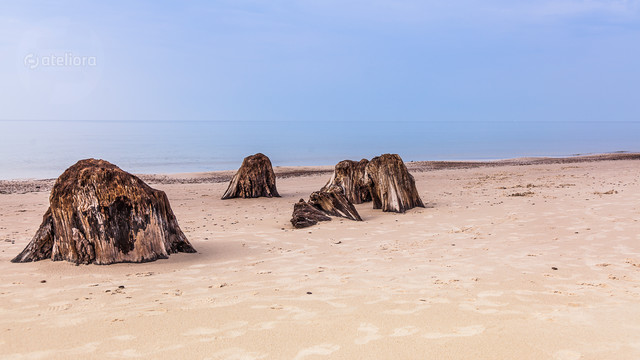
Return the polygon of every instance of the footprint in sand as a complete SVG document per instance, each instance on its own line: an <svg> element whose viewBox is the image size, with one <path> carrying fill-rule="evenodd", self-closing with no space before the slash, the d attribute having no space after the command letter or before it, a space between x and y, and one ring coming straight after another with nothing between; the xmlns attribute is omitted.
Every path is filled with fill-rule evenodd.
<svg viewBox="0 0 640 360"><path fill-rule="evenodd" d="M422 336L429 339L437 339L451 337L468 337L477 335L483 333L485 329L485 327L481 325L475 325L471 326L457 328L453 333L427 333Z"/></svg>
<svg viewBox="0 0 640 360"><path fill-rule="evenodd" d="M153 316L162 315L169 311L167 310L169 309L160 308L156 309L150 309L139 312L138 315L147 316Z"/></svg>
<svg viewBox="0 0 640 360"><path fill-rule="evenodd" d="M315 355L329 355L336 351L340 349L340 346L333 344L322 344L307 348L299 351L294 360L302 359L308 356Z"/></svg>
<svg viewBox="0 0 640 360"><path fill-rule="evenodd" d="M236 296L232 296L234 297L220 298L215 298L211 303L210 301L210 306L215 308L232 306L240 303L244 301L244 299L240 299Z"/></svg>
<svg viewBox="0 0 640 360"><path fill-rule="evenodd" d="M382 338L382 336L378 334L379 332L379 328L372 324L366 323L362 323L358 329L358 335L364 333L364 335L359 337L354 340L354 343L358 345L363 345L375 340Z"/></svg>
<svg viewBox="0 0 640 360"><path fill-rule="evenodd" d="M60 303L55 303L49 304L48 311L53 312L64 311L70 309L72 306L72 304L62 302Z"/></svg>

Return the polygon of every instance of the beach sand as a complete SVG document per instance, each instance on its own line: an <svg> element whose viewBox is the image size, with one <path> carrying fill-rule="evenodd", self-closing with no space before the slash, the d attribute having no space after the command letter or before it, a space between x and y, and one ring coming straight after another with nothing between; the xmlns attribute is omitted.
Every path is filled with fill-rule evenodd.
<svg viewBox="0 0 640 360"><path fill-rule="evenodd" d="M364 222L335 219L304 229L293 229L289 221L294 203L327 183L331 168L304 168L277 179L280 198L220 200L230 174L187 174L146 178L153 187L166 191L181 227L199 253L175 255L152 263L78 266L65 262L10 263L34 235L48 206L48 181L35 192L0 194L0 359L138 358L201 359L640 359L640 160L555 163L521 160L494 166L432 166L409 164L425 206L400 215L371 209L371 203L356 205Z"/></svg>

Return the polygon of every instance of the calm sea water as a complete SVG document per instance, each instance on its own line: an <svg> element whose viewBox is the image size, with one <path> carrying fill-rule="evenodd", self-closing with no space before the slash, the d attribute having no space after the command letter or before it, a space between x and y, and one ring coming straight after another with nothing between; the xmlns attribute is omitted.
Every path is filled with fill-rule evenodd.
<svg viewBox="0 0 640 360"><path fill-rule="evenodd" d="M420 160L493 159L529 156L560 156L619 151L640 151L640 122L327 122L323 123L289 122L88 121L0 121L0 179L35 178L54 178L79 159L92 157L105 159L128 171L136 173L173 173L236 169L245 156L261 151L270 157L274 165L332 165L343 159L369 158L387 152L400 154L405 161Z"/></svg>

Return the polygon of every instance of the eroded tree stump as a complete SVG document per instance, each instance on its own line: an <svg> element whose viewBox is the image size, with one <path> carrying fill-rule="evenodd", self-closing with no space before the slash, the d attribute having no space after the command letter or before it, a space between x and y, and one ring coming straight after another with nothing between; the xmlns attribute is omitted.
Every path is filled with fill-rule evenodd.
<svg viewBox="0 0 640 360"><path fill-rule="evenodd" d="M311 194L307 203L302 199L294 205L294 209L291 221L294 227L299 228L307 227L315 224L320 221L327 221L332 219L329 216L341 217L357 221L363 221L354 205L345 197L341 188L334 185L325 191L318 191Z"/></svg>
<svg viewBox="0 0 640 360"><path fill-rule="evenodd" d="M331 218L321 211L311 205L302 199L300 199L299 202L294 205L294 208L291 221L292 225L296 228L303 228L311 226L316 224L320 221L330 221Z"/></svg>
<svg viewBox="0 0 640 360"><path fill-rule="evenodd" d="M55 261L64 260L80 264L109 264L121 262L145 262L168 257L170 253L182 252L193 253L195 251L182 232L172 211L166 194L162 191L153 189L137 177L106 161L87 158L68 168L57 180L50 194L50 206L43 218L42 224L29 244L12 262L30 262L49 258Z"/></svg>
<svg viewBox="0 0 640 360"><path fill-rule="evenodd" d="M341 188L337 187L332 187L325 191L317 191L312 193L309 198L309 203L316 208L331 216L341 217L357 221L363 221L353 204L345 196Z"/></svg>
<svg viewBox="0 0 640 360"><path fill-rule="evenodd" d="M425 207L418 193L413 176L409 173L405 165L399 155L395 154L385 154L374 158L367 164L365 174L365 182L369 187L373 202L373 209L382 209L382 211L403 213L407 210L416 207Z"/></svg>
<svg viewBox="0 0 640 360"><path fill-rule="evenodd" d="M241 166L230 182L227 189L221 199L240 198L275 197L280 197L276 188L276 177L269 158L261 153L245 157Z"/></svg>
<svg viewBox="0 0 640 360"><path fill-rule="evenodd" d="M365 183L364 175L368 160L363 159L358 162L350 160L344 160L338 163L335 167L333 175L326 185L320 191L325 191L334 186L342 188L344 194L352 204L358 204L372 200L369 188Z"/></svg>

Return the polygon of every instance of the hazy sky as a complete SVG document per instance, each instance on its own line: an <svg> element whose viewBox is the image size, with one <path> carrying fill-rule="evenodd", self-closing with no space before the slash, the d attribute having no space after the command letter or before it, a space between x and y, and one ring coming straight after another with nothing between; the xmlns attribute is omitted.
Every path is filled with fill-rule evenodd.
<svg viewBox="0 0 640 360"><path fill-rule="evenodd" d="M238 1L45 1L7 0L0 3L0 119L133 120L314 121L450 121L454 120L545 121L575 120L602 121L640 121L640 1L559 0L553 1L471 0L449 1Z"/></svg>

